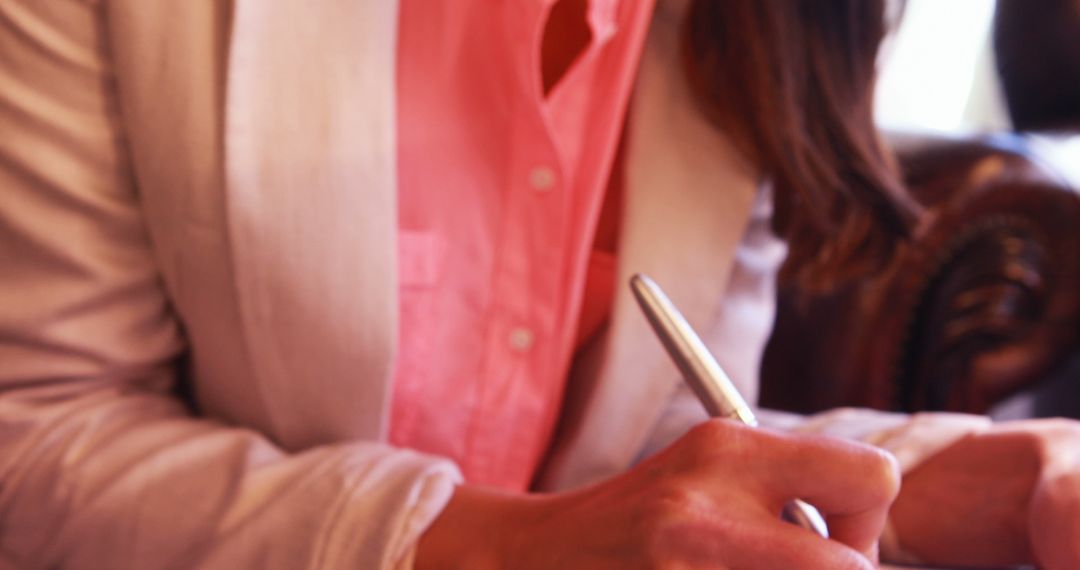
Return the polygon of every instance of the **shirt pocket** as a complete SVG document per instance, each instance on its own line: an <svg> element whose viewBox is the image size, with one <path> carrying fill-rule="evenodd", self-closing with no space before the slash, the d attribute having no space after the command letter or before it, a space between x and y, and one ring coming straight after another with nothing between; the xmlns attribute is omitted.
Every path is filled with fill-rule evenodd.
<svg viewBox="0 0 1080 570"><path fill-rule="evenodd" d="M398 270L399 288L404 292L432 287L438 283L441 278L444 269L446 253L446 244L440 235L433 231L425 230L400 230L398 236Z"/></svg>
<svg viewBox="0 0 1080 570"><path fill-rule="evenodd" d="M441 317L438 304L438 285L442 277L446 258L446 244L443 237L432 231L400 230L398 236L398 266L400 311L399 326L399 341L393 387L394 393L391 411L391 440L398 444L409 444L423 428L421 413L426 392L425 387L435 380L435 369L439 366L438 331L441 327Z"/></svg>

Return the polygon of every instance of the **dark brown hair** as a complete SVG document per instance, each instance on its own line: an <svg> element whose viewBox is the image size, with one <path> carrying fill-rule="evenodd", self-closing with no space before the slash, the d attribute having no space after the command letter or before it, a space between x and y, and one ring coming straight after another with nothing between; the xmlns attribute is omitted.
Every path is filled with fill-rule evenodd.
<svg viewBox="0 0 1080 570"><path fill-rule="evenodd" d="M892 158L882 144L873 121L873 91L877 50L886 30L885 0L695 0L687 17L685 39L686 59L690 80L707 114L774 183L776 207L773 228L789 242L790 252L785 272L817 290L882 268L891 259L899 243L908 236L918 208L902 186Z"/></svg>

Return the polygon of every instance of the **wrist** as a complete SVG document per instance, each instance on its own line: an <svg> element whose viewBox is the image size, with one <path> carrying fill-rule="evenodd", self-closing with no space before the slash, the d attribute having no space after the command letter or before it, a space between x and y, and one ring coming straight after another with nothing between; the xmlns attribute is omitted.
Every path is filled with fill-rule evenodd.
<svg viewBox="0 0 1080 570"><path fill-rule="evenodd" d="M443 511L421 537L417 547L414 570L434 570L452 567L463 570L502 570L512 568L521 551L522 545L528 534L525 529L536 508L536 500L526 495L518 495L460 485Z"/></svg>

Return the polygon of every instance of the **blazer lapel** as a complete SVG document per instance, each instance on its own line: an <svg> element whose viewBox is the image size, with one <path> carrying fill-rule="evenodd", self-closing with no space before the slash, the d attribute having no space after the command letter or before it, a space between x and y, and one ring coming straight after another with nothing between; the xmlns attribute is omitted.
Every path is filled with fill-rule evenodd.
<svg viewBox="0 0 1080 570"><path fill-rule="evenodd" d="M395 247L396 239L395 72L397 5L395 1L327 0L300 2L288 0L236 0L226 83L225 150L226 217L246 347L274 431L282 443L296 447L346 439L382 437L396 337L397 295Z"/></svg>
<svg viewBox="0 0 1080 570"><path fill-rule="evenodd" d="M656 280L685 314L692 325L706 336L719 316L723 294L731 276L734 252L743 235L758 186L758 173L699 112L681 70L678 31L681 14L668 3L659 2L643 56L630 112L626 164L626 196L619 250L619 267L611 322L605 340L579 363L569 391L582 391L584 403L572 402L569 408L577 416L564 419L563 440L556 443L547 471L539 481L543 488L566 488L582 485L626 468L638 454L681 378L640 311L626 284L633 273L645 272Z"/></svg>

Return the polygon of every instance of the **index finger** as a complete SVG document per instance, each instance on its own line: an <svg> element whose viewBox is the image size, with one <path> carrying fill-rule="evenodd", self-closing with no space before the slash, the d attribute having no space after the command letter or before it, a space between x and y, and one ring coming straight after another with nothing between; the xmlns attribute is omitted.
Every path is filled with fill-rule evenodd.
<svg viewBox="0 0 1080 570"><path fill-rule="evenodd" d="M760 477L768 494L778 509L793 499L801 499L816 507L827 518L831 537L863 553L876 552L876 543L887 519L889 507L899 491L900 475L895 459L885 452L861 443L820 436L782 436L784 443L771 447L761 465Z"/></svg>

